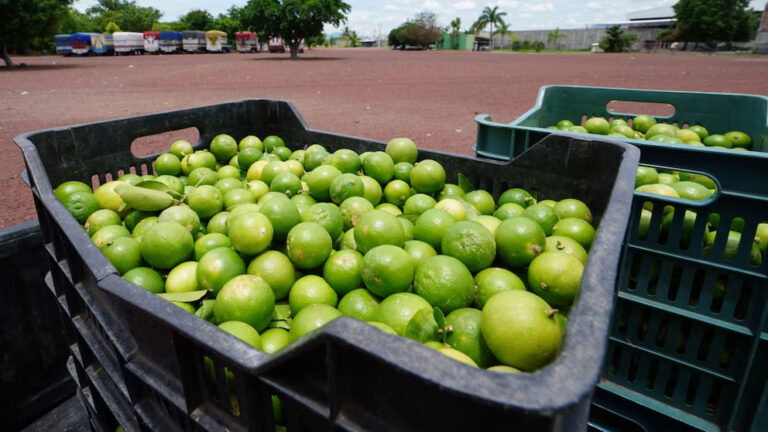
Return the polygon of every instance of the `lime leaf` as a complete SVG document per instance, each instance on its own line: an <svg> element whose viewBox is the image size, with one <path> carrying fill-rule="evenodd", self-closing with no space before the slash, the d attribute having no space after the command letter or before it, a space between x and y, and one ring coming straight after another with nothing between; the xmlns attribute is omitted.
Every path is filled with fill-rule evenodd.
<svg viewBox="0 0 768 432"><path fill-rule="evenodd" d="M436 322L438 326L438 328L443 329L445 326L445 318L444 314L440 308L436 306L433 310L433 315Z"/></svg>
<svg viewBox="0 0 768 432"><path fill-rule="evenodd" d="M159 191L168 193L172 190L165 184L161 182L152 180L146 180L148 181L143 181L135 185L138 187L140 187Z"/></svg>
<svg viewBox="0 0 768 432"><path fill-rule="evenodd" d="M169 301L174 301L188 303L197 301L203 298L209 292L206 290L200 290L196 291L185 292L175 293L161 293L157 295Z"/></svg>
<svg viewBox="0 0 768 432"><path fill-rule="evenodd" d="M213 320L214 314L214 306L216 301L212 299L207 299L202 301L200 307L196 310L195 315L204 320L209 321Z"/></svg>
<svg viewBox="0 0 768 432"><path fill-rule="evenodd" d="M470 182L466 176L459 172L458 177L458 186L466 193L472 192L474 189L473 185Z"/></svg>

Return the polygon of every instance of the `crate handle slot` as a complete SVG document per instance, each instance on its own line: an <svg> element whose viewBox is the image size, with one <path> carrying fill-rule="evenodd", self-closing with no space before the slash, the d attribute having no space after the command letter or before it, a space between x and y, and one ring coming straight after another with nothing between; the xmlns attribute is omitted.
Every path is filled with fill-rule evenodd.
<svg viewBox="0 0 768 432"><path fill-rule="evenodd" d="M609 101L606 105L606 110L609 114L613 114L621 116L634 116L642 114L646 114L651 115L657 118L671 118L676 112L676 107L669 103L632 101L619 99Z"/></svg>
<svg viewBox="0 0 768 432"><path fill-rule="evenodd" d="M131 152L135 157L142 158L159 153L167 152L170 144L178 140L185 140L194 146L198 143L201 135L198 127L191 127L183 128L155 134L145 135L135 138L130 145Z"/></svg>

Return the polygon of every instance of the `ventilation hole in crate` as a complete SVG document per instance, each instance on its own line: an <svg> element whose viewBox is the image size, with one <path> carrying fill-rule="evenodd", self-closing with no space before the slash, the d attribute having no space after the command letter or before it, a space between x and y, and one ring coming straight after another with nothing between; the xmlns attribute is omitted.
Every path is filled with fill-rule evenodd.
<svg viewBox="0 0 768 432"><path fill-rule="evenodd" d="M696 359L703 361L707 358L711 344L711 341L714 335L712 329L706 329L701 339L701 344L697 352Z"/></svg>
<svg viewBox="0 0 768 432"><path fill-rule="evenodd" d="M137 171L135 166L130 166L129 168L129 172L132 174L136 174Z"/></svg>
<svg viewBox="0 0 768 432"><path fill-rule="evenodd" d="M699 305L700 299L704 284L706 272L702 269L698 269L695 273L693 279L688 302L689 306L693 307L697 307Z"/></svg>
<svg viewBox="0 0 768 432"><path fill-rule="evenodd" d="M636 336L640 341L644 340L647 333L649 324L650 316L650 309L643 309L640 315L640 322L637 327Z"/></svg>
<svg viewBox="0 0 768 432"><path fill-rule="evenodd" d="M200 133L196 127L190 127L188 128L175 130L153 135L146 136L135 139L131 144L131 151L134 156L139 157L143 157L162 152L167 152L172 144L178 140L185 140L195 146L200 137Z"/></svg>
<svg viewBox="0 0 768 432"><path fill-rule="evenodd" d="M143 164L139 167L142 169L140 171L140 175L150 175L152 172L153 171L149 170L147 164Z"/></svg>
<svg viewBox="0 0 768 432"><path fill-rule="evenodd" d="M125 174L125 170L121 169L119 169L116 174L118 179L119 178L121 177Z"/></svg>
<svg viewBox="0 0 768 432"><path fill-rule="evenodd" d="M689 406L693 406L696 396L701 380L700 375L692 375L689 381L685 396L684 403Z"/></svg>
<svg viewBox="0 0 768 432"><path fill-rule="evenodd" d="M660 276L660 270L663 264L662 260L658 259L654 259L647 271L648 273L648 282L647 293L652 296L655 295L657 290Z"/></svg>
<svg viewBox="0 0 768 432"><path fill-rule="evenodd" d="M746 319L749 313L752 302L753 290L752 281L745 281L742 287L741 292L734 311L734 318L738 320L742 320Z"/></svg>
<svg viewBox="0 0 768 432"><path fill-rule="evenodd" d="M629 308L622 307L618 316L619 317L617 326L617 330L620 335L627 335L627 328L630 317L630 312Z"/></svg>
<svg viewBox="0 0 768 432"><path fill-rule="evenodd" d="M714 282L712 303L711 304L710 309L712 312L719 313L722 309L723 304L728 284L728 277L725 275L720 275Z"/></svg>
<svg viewBox="0 0 768 432"><path fill-rule="evenodd" d="M665 386L664 393L665 397L671 398L674 394L677 382L679 371L679 367L672 366Z"/></svg>
<svg viewBox="0 0 768 432"><path fill-rule="evenodd" d="M633 382L637 376L637 374L639 367L639 356L636 354L634 352L630 360L630 363L627 374L627 379L629 382Z"/></svg>
<svg viewBox="0 0 768 432"><path fill-rule="evenodd" d="M718 410L718 406L722 396L723 385L721 381L717 381L712 385L712 389L708 398L706 406L706 411L711 414L715 414Z"/></svg>
<svg viewBox="0 0 768 432"><path fill-rule="evenodd" d="M579 125L584 125L584 124L589 117L587 114L582 114L581 119L578 124Z"/></svg>
<svg viewBox="0 0 768 432"><path fill-rule="evenodd" d="M669 323L668 319L664 318L661 321L655 340L656 345L661 347L665 345L667 339L669 327Z"/></svg>
<svg viewBox="0 0 768 432"><path fill-rule="evenodd" d="M642 255L640 254L633 254L631 260L630 269L629 285L627 288L632 291L637 289L637 283L641 269Z"/></svg>
<svg viewBox="0 0 768 432"><path fill-rule="evenodd" d="M658 359L651 360L648 372L645 383L646 389L650 390L654 388L655 381L657 376L659 367L659 363Z"/></svg>
<svg viewBox="0 0 768 432"><path fill-rule="evenodd" d="M669 284L669 288L667 291L667 299L671 301L676 300L677 296L680 286L683 270L682 266L674 266L670 280Z"/></svg>
<svg viewBox="0 0 768 432"><path fill-rule="evenodd" d="M645 114L660 117L669 117L675 114L675 109L671 104L646 102L638 102L618 100L612 100L606 104L607 111L612 114Z"/></svg>
<svg viewBox="0 0 768 432"><path fill-rule="evenodd" d="M732 359L736 349L736 338L726 338L726 343L720 356L719 362L719 366L724 369L728 369L732 362Z"/></svg>
<svg viewBox="0 0 768 432"><path fill-rule="evenodd" d="M679 332L677 336L676 345L676 351L681 354L685 352L685 350L691 331L691 323L687 320L683 322L683 323Z"/></svg>
<svg viewBox="0 0 768 432"><path fill-rule="evenodd" d="M609 358L609 361L607 369L608 370L608 374L612 376L616 376L618 372L618 368L621 360L621 352L615 345L611 355Z"/></svg>
<svg viewBox="0 0 768 432"><path fill-rule="evenodd" d="M104 177L107 183L108 182L113 181L114 179L111 173L105 173Z"/></svg>
<svg viewBox="0 0 768 432"><path fill-rule="evenodd" d="M684 122L681 127L682 128L689 128L690 126L690 124L688 122Z"/></svg>
<svg viewBox="0 0 768 432"><path fill-rule="evenodd" d="M93 190L97 189L101 184L101 182L98 175L93 175L91 178L91 185Z"/></svg>

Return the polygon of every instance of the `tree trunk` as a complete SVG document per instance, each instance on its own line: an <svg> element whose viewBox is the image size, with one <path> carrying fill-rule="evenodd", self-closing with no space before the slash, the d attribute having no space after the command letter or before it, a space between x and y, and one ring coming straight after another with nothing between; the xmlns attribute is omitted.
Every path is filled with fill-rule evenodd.
<svg viewBox="0 0 768 432"><path fill-rule="evenodd" d="M0 43L2 50L0 51L1 57L4 61L7 68L11 68L15 66L14 65L7 51L7 47L5 43Z"/></svg>
<svg viewBox="0 0 768 432"><path fill-rule="evenodd" d="M493 24L491 21L490 26L490 50L491 52L494 48L493 37Z"/></svg>
<svg viewBox="0 0 768 432"><path fill-rule="evenodd" d="M297 59L298 57L298 50L299 42L295 40L292 40L289 44L290 53L291 59Z"/></svg>

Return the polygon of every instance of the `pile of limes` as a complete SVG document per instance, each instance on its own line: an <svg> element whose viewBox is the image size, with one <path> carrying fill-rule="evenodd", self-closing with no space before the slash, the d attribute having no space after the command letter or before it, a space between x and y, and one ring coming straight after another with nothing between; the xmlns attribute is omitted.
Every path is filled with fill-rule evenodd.
<svg viewBox="0 0 768 432"><path fill-rule="evenodd" d="M708 199L717 192L717 184L709 177L705 175L671 170L658 170L652 167L638 166L635 185L637 191L675 198L679 198L697 201ZM725 259L734 259L741 242L741 235L745 222L743 218L734 218L730 227L720 227L720 214L712 213L707 216L707 222L704 233L703 244L699 246L706 255L710 254L715 241L718 229L729 230L728 237L725 246ZM750 265L757 266L762 263L762 258L768 247L768 223L759 223L750 250ZM680 237L680 246L684 249L689 248L693 229L698 213L686 209L683 219L682 230ZM652 202L646 202L642 211L638 227L638 238L644 241L647 237L652 216ZM663 209L664 214L661 225L660 238L662 242L669 236L675 210L673 206L667 206Z"/></svg>
<svg viewBox="0 0 768 432"><path fill-rule="evenodd" d="M586 120L583 125L576 125L571 121L566 119L546 128L576 133L587 133L619 138L626 138L644 140L666 143L685 144L696 146L704 146L724 148L743 151L748 151L752 145L752 138L745 133L738 131L732 131L721 134L710 134L706 128L700 125L696 125L681 128L674 124L660 123L651 115L640 115L632 119L631 126L626 120L618 118L609 121L603 117L592 117Z"/></svg>
<svg viewBox="0 0 768 432"><path fill-rule="evenodd" d="M56 194L124 278L215 324L269 354L342 315L353 316L386 332L414 339L464 363L501 372L531 372L554 360L563 339L568 312L578 295L582 275L595 234L590 208L575 198L539 201L523 188L508 189L497 200L485 190L475 190L465 181L447 185L445 169L436 160L418 160L417 146L408 138L395 138L383 150L359 154L344 148L331 153L318 143L292 152L280 137L244 137L239 143L226 134L214 137L208 150L195 150L187 141L178 141L155 161L156 175L127 174L92 191L83 183L72 181L56 187Z"/></svg>

